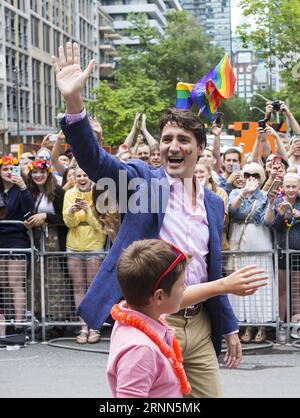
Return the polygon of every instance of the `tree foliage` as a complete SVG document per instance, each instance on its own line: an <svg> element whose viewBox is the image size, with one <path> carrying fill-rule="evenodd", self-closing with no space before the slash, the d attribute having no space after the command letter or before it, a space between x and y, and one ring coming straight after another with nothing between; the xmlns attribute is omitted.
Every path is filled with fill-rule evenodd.
<svg viewBox="0 0 300 418"><path fill-rule="evenodd" d="M210 40L196 20L190 15L184 12L169 12L167 16L168 22L163 36L147 23L145 16L133 13L130 17L131 26L124 31L124 35L132 39L136 38L139 42L136 48L129 47L122 45L118 51L120 57L115 75L115 86L110 88L107 82L102 82L95 92L97 97L90 105L103 125L106 142L113 144L118 144L124 140L131 128L135 112L143 112L147 114L147 127L152 134L157 134L157 121L162 110L168 107L174 107L176 98L176 85L178 81L194 83L198 80L220 61L224 54L223 50L210 44ZM227 123L241 119L241 113L246 107L242 99L235 97L223 105L226 111Z"/></svg>
<svg viewBox="0 0 300 418"><path fill-rule="evenodd" d="M88 109L91 109L101 123L104 133L105 143L115 145L122 143L130 131L133 123L135 112L145 113L147 116L147 127L150 132L155 134L157 130L157 119L159 114L166 108L167 104L160 98L158 88L153 81L143 77L141 74L135 74L134 83L129 81L119 88L114 89L109 86L107 81L103 81L95 90L96 98L88 104Z"/></svg>
<svg viewBox="0 0 300 418"><path fill-rule="evenodd" d="M285 89L281 93L282 98L290 97L291 110L297 113L300 99L300 86L299 82L300 70L300 0L241 0L240 3L244 15L254 21L255 28L251 27L251 23L246 23L238 27L237 33L241 38L245 47L253 47L257 55L265 60L266 66L271 67L274 65L274 57L279 60L283 68L281 76L286 85Z"/></svg>

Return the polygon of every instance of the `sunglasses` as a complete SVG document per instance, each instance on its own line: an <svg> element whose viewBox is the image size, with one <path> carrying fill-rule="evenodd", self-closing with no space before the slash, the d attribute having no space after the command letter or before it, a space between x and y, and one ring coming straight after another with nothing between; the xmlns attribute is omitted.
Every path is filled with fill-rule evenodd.
<svg viewBox="0 0 300 418"><path fill-rule="evenodd" d="M155 283L153 290L153 292L155 292L163 278L167 276L179 263L182 259L183 260L187 261L187 256L177 247L173 244L172 243L168 243L170 246L172 250L178 254L177 258L173 261L169 267L161 274Z"/></svg>
<svg viewBox="0 0 300 418"><path fill-rule="evenodd" d="M256 179L260 179L260 174L256 173L249 173L245 172L244 174L244 178L247 179L251 177L255 178Z"/></svg>

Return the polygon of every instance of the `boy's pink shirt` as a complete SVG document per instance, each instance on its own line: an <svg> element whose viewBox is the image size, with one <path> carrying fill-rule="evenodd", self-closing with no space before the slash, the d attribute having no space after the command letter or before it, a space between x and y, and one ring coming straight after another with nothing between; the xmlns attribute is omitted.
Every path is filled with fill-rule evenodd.
<svg viewBox="0 0 300 418"><path fill-rule="evenodd" d="M108 361L107 372L109 383L112 391L113 397L122 398L182 398L182 394L180 388L180 384L170 363L167 359L161 352L156 344L150 340L148 336L134 327L126 325L116 321L111 335L110 350ZM172 347L174 335L174 329L170 328L166 325L160 323L137 311L131 310L122 305L122 310L132 312L147 323L166 343Z"/></svg>

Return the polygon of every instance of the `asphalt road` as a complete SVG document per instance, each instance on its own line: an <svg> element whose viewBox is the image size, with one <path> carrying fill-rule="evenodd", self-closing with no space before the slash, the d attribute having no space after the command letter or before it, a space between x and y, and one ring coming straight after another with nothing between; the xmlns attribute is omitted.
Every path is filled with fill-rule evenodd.
<svg viewBox="0 0 300 418"><path fill-rule="evenodd" d="M111 396L105 373L106 367L107 355L99 352L80 351L71 349L77 347L73 340L56 342L67 348L59 348L40 343L31 345L16 351L0 350L0 398L103 398ZM274 345L272 349L261 350L247 353L241 366L235 370L227 370L221 365L221 379L224 398L243 398L247 397L262 398L300 398L300 349L287 346ZM107 349L107 342L90 346L85 346L85 349Z"/></svg>

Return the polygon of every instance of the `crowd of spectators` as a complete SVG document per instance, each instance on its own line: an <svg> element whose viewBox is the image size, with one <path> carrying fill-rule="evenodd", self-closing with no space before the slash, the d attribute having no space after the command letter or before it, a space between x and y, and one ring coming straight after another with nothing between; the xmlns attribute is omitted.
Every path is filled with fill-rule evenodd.
<svg viewBox="0 0 300 418"><path fill-rule="evenodd" d="M47 235L47 250L52 251L66 251L68 271L74 285L74 302L77 307L98 269L101 262L98 254L112 244L120 226L121 219L116 202L105 215L97 210L96 202L100 193L92 182L77 164L70 149L63 148L64 135L60 131L53 142L50 134L44 139L38 152L26 152L18 159L11 155L0 157L0 220L8 221L12 220L24 222L24 224L0 224L0 248L22 249L30 246L27 230L33 230L35 245L38 249L42 232ZM206 187L221 197L225 207L222 250L250 252L256 251L269 252L275 247L275 236L280 249L285 249L287 230L291 230L289 248L300 251L300 211L300 127L285 103L280 102L280 113L285 117L291 133L277 132L269 123L276 110L270 102L266 106L265 124L258 127L256 140L251 153L245 155L241 146L230 146L221 153L220 142L222 127L214 123L210 130L214 137L213 146L207 146L198 161L194 176ZM263 296L259 300L251 297L239 298L239 302L234 307L238 320L246 326L240 338L244 344L253 340L259 344L266 339L265 327L258 327L254 336L253 329L247 323L267 323L275 320L274 313L263 302L272 299L272 285L275 272L273 254L245 258L241 255L227 258L223 265L224 270L234 270L250 264L257 264L259 257L263 257L264 266L270 278L269 285L259 291ZM147 130L146 115L136 113L131 131L119 148L115 157L126 163L133 159L139 159L156 168L161 167L159 143ZM27 261L0 257L0 277L6 277L8 285L12 290L15 321L21 321L25 314L26 298L20 272ZM281 321L286 321L286 266L284 253L279 255L279 315ZM98 330L90 330L83 322L77 339L77 343L98 342L100 337ZM99 122L93 118L89 120L100 145L103 140L103 132ZM40 288L37 284L35 314L40 316ZM294 271L292 279L300 284L300 272ZM270 137L275 139L275 149L271 150ZM0 307L5 315L5 303L1 303ZM299 312L292 311L294 319ZM0 289L0 299L5 296ZM110 196L104 196L108 201Z"/></svg>

